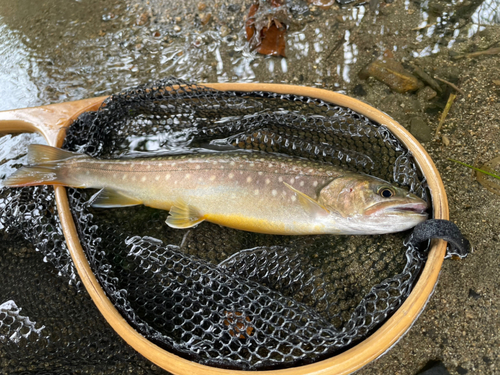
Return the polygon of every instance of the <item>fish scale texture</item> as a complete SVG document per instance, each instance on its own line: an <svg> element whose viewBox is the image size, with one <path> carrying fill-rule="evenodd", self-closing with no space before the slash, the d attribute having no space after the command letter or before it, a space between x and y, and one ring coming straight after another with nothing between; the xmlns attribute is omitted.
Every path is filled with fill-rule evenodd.
<svg viewBox="0 0 500 375"><path fill-rule="evenodd" d="M366 338L399 308L411 291L425 263L425 251L403 243L408 233L378 236L273 236L240 231L205 222L190 230L176 230L165 225L166 212L141 206L106 210L89 207L88 202L94 191L68 189L70 205L84 250L93 271L108 297L130 325L150 341L171 352L199 363L226 368L254 370L287 368L317 361L338 354ZM68 130L64 148L100 158L114 158L126 155L151 155L151 151L167 153L189 153L207 149L220 152L237 148L287 155L327 163L378 177L409 188L414 194L427 198L426 184L412 156L388 129L349 109L312 98L261 92L222 92L171 78L126 90L109 98L99 110L82 114ZM162 373L123 343L98 314L80 283L64 242L51 186L0 190L0 221L5 251L0 252L0 267L7 272L0 281L0 365L14 373L64 372L69 369L84 369L93 373ZM19 292L15 278L24 273L23 281L27 291ZM53 281L40 286L28 275Z"/></svg>

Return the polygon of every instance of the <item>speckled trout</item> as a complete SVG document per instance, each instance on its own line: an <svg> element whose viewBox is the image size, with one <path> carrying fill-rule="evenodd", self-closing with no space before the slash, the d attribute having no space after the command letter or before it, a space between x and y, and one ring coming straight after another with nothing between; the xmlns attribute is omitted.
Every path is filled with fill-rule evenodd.
<svg viewBox="0 0 500 375"><path fill-rule="evenodd" d="M323 234L376 234L397 232L411 228L426 219L427 202L403 189L376 178L347 171L333 166L305 160L255 152L211 153L128 159L98 160L85 155L66 151L48 146L32 145L29 150L28 158L31 166L21 168L2 183L6 186L61 185L79 188L93 188L102 189L92 202L93 207L117 207L143 205L170 211L166 223L173 228L187 228L195 226L204 220L237 229L262 233L286 235Z"/></svg>

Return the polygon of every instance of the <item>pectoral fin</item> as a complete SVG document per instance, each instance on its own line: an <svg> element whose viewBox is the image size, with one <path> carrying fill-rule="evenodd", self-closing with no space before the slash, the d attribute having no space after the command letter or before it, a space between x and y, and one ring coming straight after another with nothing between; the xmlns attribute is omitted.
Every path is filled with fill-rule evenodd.
<svg viewBox="0 0 500 375"><path fill-rule="evenodd" d="M199 213L199 212L196 208L192 207L181 201L177 201L171 208L169 212L170 214L166 221L167 225L173 228L183 229L192 227L200 223L206 219Z"/></svg>
<svg viewBox="0 0 500 375"><path fill-rule="evenodd" d="M140 200L126 196L119 192L114 190L104 188L97 193L91 198L89 202L92 207L105 208L120 207L133 206L143 204Z"/></svg>
<svg viewBox="0 0 500 375"><path fill-rule="evenodd" d="M297 197L299 202L307 212L313 215L324 216L329 215L330 211L325 207L312 198L305 194L299 191L288 184L283 182L285 186L295 193Z"/></svg>

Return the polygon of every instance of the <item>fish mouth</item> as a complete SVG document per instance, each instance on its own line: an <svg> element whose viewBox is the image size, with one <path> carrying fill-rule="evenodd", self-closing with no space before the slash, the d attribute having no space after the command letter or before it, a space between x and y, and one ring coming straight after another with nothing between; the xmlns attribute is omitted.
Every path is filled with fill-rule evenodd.
<svg viewBox="0 0 500 375"><path fill-rule="evenodd" d="M414 215L419 216L427 216L427 212L428 206L426 202L422 201L423 202L405 202L407 203L381 202L377 203L369 207L365 212L365 214L369 215L376 214L374 215L387 214Z"/></svg>
<svg viewBox="0 0 500 375"><path fill-rule="evenodd" d="M420 215L427 215L427 211L426 213L428 207L426 203L416 202L418 203L413 203L401 204L399 205L386 208L384 211L388 212L405 213L412 213Z"/></svg>

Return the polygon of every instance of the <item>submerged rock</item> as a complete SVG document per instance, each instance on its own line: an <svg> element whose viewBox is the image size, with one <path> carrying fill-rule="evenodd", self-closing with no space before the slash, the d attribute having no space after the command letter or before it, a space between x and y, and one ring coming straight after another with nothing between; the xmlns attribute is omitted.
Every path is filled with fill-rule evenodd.
<svg viewBox="0 0 500 375"><path fill-rule="evenodd" d="M431 100L436 97L437 94L435 90L428 86L425 87L419 90L417 94L419 99L421 99L425 101L427 101Z"/></svg>
<svg viewBox="0 0 500 375"><path fill-rule="evenodd" d="M395 60L391 51L386 51L382 58L378 59L371 63L358 74L361 79L366 79L371 76L384 83L390 87L394 91L402 93L415 91L423 87L423 83L417 78L406 70L401 63Z"/></svg>
<svg viewBox="0 0 500 375"><path fill-rule="evenodd" d="M424 371L418 373L417 375L450 375L449 371L447 369L443 363L444 362L438 361L437 362L433 362L429 363L424 367Z"/></svg>
<svg viewBox="0 0 500 375"><path fill-rule="evenodd" d="M432 140L432 131L426 121L419 117L413 117L410 121L410 133L420 142L427 142Z"/></svg>

